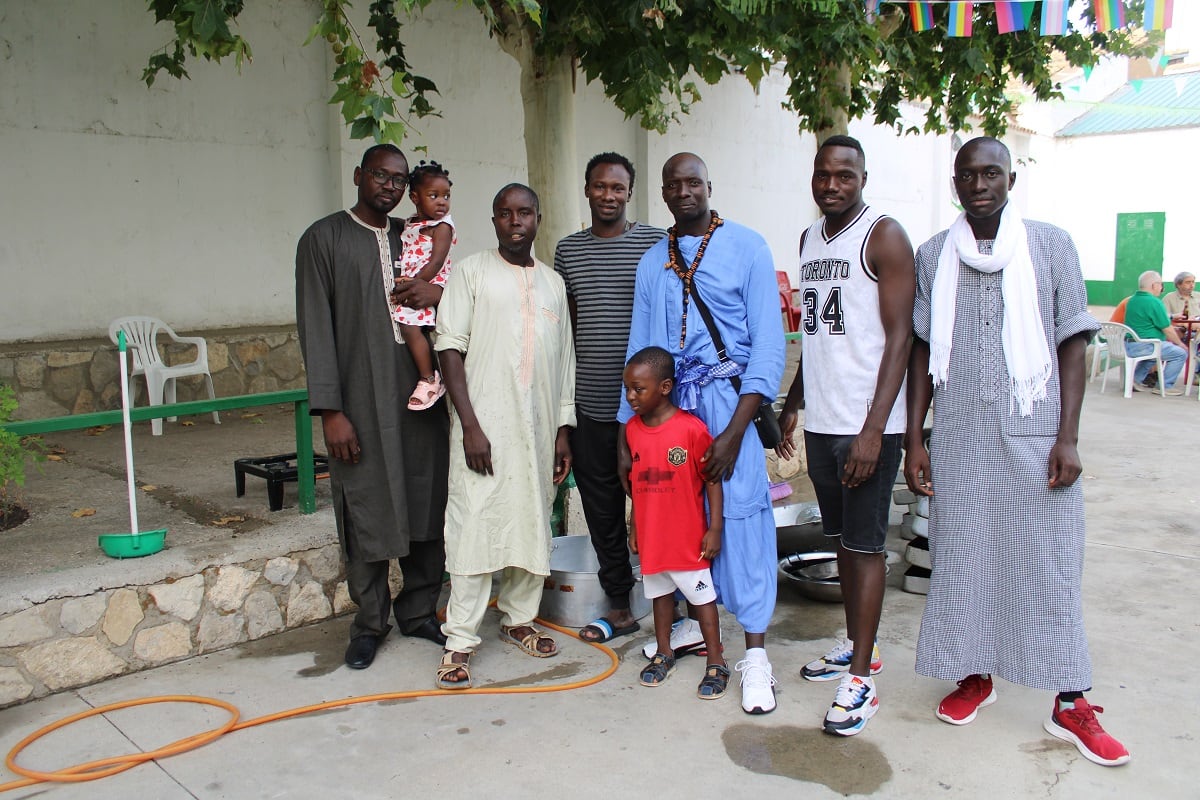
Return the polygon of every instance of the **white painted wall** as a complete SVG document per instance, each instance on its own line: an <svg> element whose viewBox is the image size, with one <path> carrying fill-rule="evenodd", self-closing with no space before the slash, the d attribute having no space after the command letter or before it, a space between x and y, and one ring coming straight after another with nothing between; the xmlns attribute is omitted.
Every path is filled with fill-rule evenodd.
<svg viewBox="0 0 1200 800"><path fill-rule="evenodd" d="M284 322L292 319L294 241L305 225L327 210L333 184L329 154L330 114L323 98L311 89L325 79L325 52L318 47L299 49L313 15L313 4L282 0L261 0L248 4L242 26L257 54L240 79L230 65L192 64L190 82L163 78L149 91L139 79L148 54L168 39L166 28L156 29L143 1L130 0L100 5L85 0L4 3L0 16L0 272L4 277L0 341L92 336L106 333L109 319L132 312L159 315L181 329Z"/></svg>
<svg viewBox="0 0 1200 800"><path fill-rule="evenodd" d="M247 5L240 28L254 48L255 59L239 76L230 64L192 63L190 82L162 77L149 92L139 80L146 56L168 39L138 0L105 4L102 15L90 0L47 0L37 3L6 3L0 10L0 270L0 343L103 335L111 318L130 313L154 313L182 330L290 323L294 320L293 267L295 240L313 220L354 202L351 174L367 144L349 140L339 114L329 105L327 49L318 43L300 48L316 12L316 0L258 0ZM708 161L715 209L764 233L780 267L795 276L798 235L817 216L808 188L816 140L797 132L795 117L781 109L783 77L769 75L756 95L740 76L701 89L705 100L665 136L644 132L605 100L599 86L580 83L577 124L579 191L574 210L583 226L582 167L593 153L613 149L630 156L639 171L632 216L664 227L671 221L659 193L661 164L673 153L690 149ZM415 122L415 134L405 147L415 165L420 144L452 171L460 257L495 244L489 219L491 197L502 184L526 177L517 65L489 39L483 19L471 5L436 3L405 28L408 55L443 91L435 102L443 116ZM916 246L954 218L949 181L951 154L950 137L898 137L889 129L854 122L850 132L864 141L868 162L867 200L899 218ZM554 243L543 242L538 255L548 260ZM407 199L396 213L411 212Z"/></svg>
<svg viewBox="0 0 1200 800"><path fill-rule="evenodd" d="M1084 275L1089 280L1113 280L1115 261L1116 219L1117 213L1166 211L1163 272L1168 282L1181 270L1197 271L1194 237L1196 220L1200 213L1196 187L1200 184L1200 159L1194 157L1198 133L1194 128L1128 134L1051 139L1037 138L1038 164L1031 170L1032 196L1036 204L1030 215L1056 223L1070 232L1080 252Z"/></svg>
<svg viewBox="0 0 1200 800"><path fill-rule="evenodd" d="M1196 187L1200 181L1200 161L1195 156L1197 128L1063 138L1053 136L1069 122L1088 112L1127 82L1129 65L1123 56L1102 59L1089 76L1081 74L1064 83L1062 101L1022 104L1019 122L1037 133L1030 140L1031 163L1024 168L1024 182L1027 187L1027 216L1054 223L1069 231L1077 246L1085 279L1107 281L1114 278L1117 213L1165 211L1163 272L1168 282L1181 270L1196 271L1196 259L1189 235L1200 208ZM1176 4L1175 26L1168 32L1168 50L1193 45L1200 34L1200 4ZM1194 64L1200 57L1200 48L1194 48L1184 61Z"/></svg>

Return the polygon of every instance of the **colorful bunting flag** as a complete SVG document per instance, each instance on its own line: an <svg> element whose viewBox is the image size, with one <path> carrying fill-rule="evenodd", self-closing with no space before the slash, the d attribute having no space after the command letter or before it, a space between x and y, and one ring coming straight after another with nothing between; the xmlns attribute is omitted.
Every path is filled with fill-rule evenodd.
<svg viewBox="0 0 1200 800"><path fill-rule="evenodd" d="M1028 0L1019 3L1020 8L1023 15L1026 30L1033 30L1033 20L1036 10L1036 6L1034 2Z"/></svg>
<svg viewBox="0 0 1200 800"><path fill-rule="evenodd" d="M1105 32L1125 26L1124 7L1121 0L1093 0L1093 8L1098 32Z"/></svg>
<svg viewBox="0 0 1200 800"><path fill-rule="evenodd" d="M973 10L977 0L906 0L913 30L918 33L934 28L933 4L944 4L949 7L947 23L948 35L954 37L970 37L973 32ZM1029 0L993 0L998 32L1002 34L1034 29L1039 4ZM1069 34L1069 0L1043 0L1040 4L1040 32L1042 36L1059 36ZM1124 0L1091 0L1097 32L1107 32L1126 26ZM1143 28L1147 30L1166 30L1172 26L1174 0L1144 0L1144 15ZM897 2L897 0L863 0L868 21L875 21L881 2Z"/></svg>
<svg viewBox="0 0 1200 800"><path fill-rule="evenodd" d="M1171 27L1173 12L1173 0L1146 0L1143 26L1145 30L1164 30Z"/></svg>
<svg viewBox="0 0 1200 800"><path fill-rule="evenodd" d="M909 10L914 32L920 32L928 30L933 27L933 23L932 8L929 4L920 2L909 2Z"/></svg>
<svg viewBox="0 0 1200 800"><path fill-rule="evenodd" d="M1004 2L998 0L994 3L997 22L998 32L1002 34L1025 30L1025 18L1019 2Z"/></svg>
<svg viewBox="0 0 1200 800"><path fill-rule="evenodd" d="M1068 31L1068 0L1045 0L1042 5L1041 26L1041 36L1058 35L1066 35Z"/></svg>
<svg viewBox="0 0 1200 800"><path fill-rule="evenodd" d="M952 37L972 37L973 2L950 2L948 22L948 35Z"/></svg>

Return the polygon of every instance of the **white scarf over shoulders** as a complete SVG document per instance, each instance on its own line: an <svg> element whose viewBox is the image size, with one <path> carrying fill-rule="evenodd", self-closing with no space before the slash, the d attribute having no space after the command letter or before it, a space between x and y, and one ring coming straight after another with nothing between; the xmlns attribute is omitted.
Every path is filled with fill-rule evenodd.
<svg viewBox="0 0 1200 800"><path fill-rule="evenodd" d="M1003 301L1002 346L1011 384L1010 414L1014 406L1023 417L1031 415L1034 402L1044 400L1052 366L1038 303L1036 278L1028 248L1027 231L1021 216L1010 201L1003 209L997 234L990 254L981 253L965 213L960 214L950 228L941 251L931 293L931 326L929 371L935 387L947 382L955 321L959 263L988 274L1002 270L1001 287Z"/></svg>

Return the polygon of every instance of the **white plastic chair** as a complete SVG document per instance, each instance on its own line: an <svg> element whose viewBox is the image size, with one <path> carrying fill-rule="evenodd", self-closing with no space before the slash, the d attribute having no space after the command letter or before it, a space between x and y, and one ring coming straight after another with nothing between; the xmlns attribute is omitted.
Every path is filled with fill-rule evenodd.
<svg viewBox="0 0 1200 800"><path fill-rule="evenodd" d="M121 378L131 381L138 375L145 375L149 404L153 406L176 402L176 378L192 375L204 375L209 397L215 399L214 387L208 364L206 341L201 337L180 337L163 321L147 316L129 316L116 319L110 324L109 331L110 338L114 343L118 343L118 331L124 330L128 349L132 357L130 376ZM174 342L197 347L197 359L187 363L168 366L163 361L156 345L158 333L164 333ZM153 419L151 423L153 436L162 435L162 419ZM215 410L212 414L215 425L220 423L219 414ZM169 417L168 421L175 421L177 417Z"/></svg>
<svg viewBox="0 0 1200 800"><path fill-rule="evenodd" d="M1101 358L1105 358L1105 370L1111 368L1111 364L1108 357L1109 353L1108 345L1101 337L1098 331L1092 340L1093 353L1091 370L1089 382L1093 382L1099 375Z"/></svg>
<svg viewBox="0 0 1200 800"><path fill-rule="evenodd" d="M1124 370L1124 397L1131 397L1133 392L1134 370L1137 363L1153 359L1157 366L1159 381L1159 390L1165 397L1165 387L1163 382L1164 370L1161 354L1161 340L1151 339L1142 339L1136 335L1132 329L1122 323L1106 322L1101 324L1100 335L1108 346L1108 363L1115 359L1119 361ZM1127 340L1152 344L1154 349L1148 354L1139 356L1131 356L1127 354L1125 346ZM1101 394L1105 391L1109 369L1105 368L1102 381Z"/></svg>

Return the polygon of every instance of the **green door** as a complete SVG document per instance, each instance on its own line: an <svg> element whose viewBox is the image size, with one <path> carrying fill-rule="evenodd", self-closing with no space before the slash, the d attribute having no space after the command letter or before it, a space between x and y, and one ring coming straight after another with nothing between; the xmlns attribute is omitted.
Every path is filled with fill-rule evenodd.
<svg viewBox="0 0 1200 800"><path fill-rule="evenodd" d="M1136 290L1139 275L1148 270L1161 271L1163 264L1165 212L1137 212L1133 213L1118 213L1117 220L1114 277L1112 281L1087 281L1088 302L1092 304L1114 306Z"/></svg>

